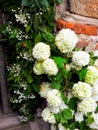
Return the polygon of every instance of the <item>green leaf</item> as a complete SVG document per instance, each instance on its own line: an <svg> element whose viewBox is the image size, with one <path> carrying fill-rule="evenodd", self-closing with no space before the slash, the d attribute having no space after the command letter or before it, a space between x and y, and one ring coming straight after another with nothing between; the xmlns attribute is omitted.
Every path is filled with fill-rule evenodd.
<svg viewBox="0 0 98 130"><path fill-rule="evenodd" d="M82 81L84 80L87 70L87 68L81 68L83 69L79 71L79 80Z"/></svg>
<svg viewBox="0 0 98 130"><path fill-rule="evenodd" d="M77 108L77 98L74 97L70 99L68 105L70 109L76 110Z"/></svg>
<svg viewBox="0 0 98 130"><path fill-rule="evenodd" d="M54 41L54 37L52 33L48 32L43 32L45 33L42 33L43 38L48 42L50 42Z"/></svg>
<svg viewBox="0 0 98 130"><path fill-rule="evenodd" d="M59 57L53 57L53 58L55 62L58 66L60 68L64 68L64 64L68 62L67 61L65 58Z"/></svg>
<svg viewBox="0 0 98 130"><path fill-rule="evenodd" d="M26 26L26 32L27 34L30 30L31 26L27 25L29 26Z"/></svg>
<svg viewBox="0 0 98 130"><path fill-rule="evenodd" d="M68 119L72 119L73 115L72 117L72 112L68 109L64 109L63 112L64 118Z"/></svg>
<svg viewBox="0 0 98 130"><path fill-rule="evenodd" d="M61 84L59 82L55 81L54 80L51 84L52 88L60 90L59 89L61 88Z"/></svg>
<svg viewBox="0 0 98 130"><path fill-rule="evenodd" d="M41 41L42 37L40 31L35 37L35 41L33 42L37 43Z"/></svg>
<svg viewBox="0 0 98 130"><path fill-rule="evenodd" d="M34 0L22 0L22 1L21 5L24 6L29 6L33 4Z"/></svg>

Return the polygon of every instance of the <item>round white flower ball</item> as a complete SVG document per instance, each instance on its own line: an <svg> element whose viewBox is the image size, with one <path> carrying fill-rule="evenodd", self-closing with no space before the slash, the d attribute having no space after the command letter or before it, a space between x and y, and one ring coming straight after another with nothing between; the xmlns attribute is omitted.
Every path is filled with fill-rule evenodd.
<svg viewBox="0 0 98 130"><path fill-rule="evenodd" d="M50 46L42 42L40 42L36 44L33 48L33 52L31 53L33 53L33 57L37 60L47 60L45 59L49 58L50 54Z"/></svg>
<svg viewBox="0 0 98 130"><path fill-rule="evenodd" d="M74 65L75 64L77 66L85 66L89 64L90 58L89 54L87 52L83 51L77 51L73 53L72 61Z"/></svg>
<svg viewBox="0 0 98 130"><path fill-rule="evenodd" d="M95 101L98 101L98 79L94 84L94 86L92 86L92 93L91 97L94 98Z"/></svg>
<svg viewBox="0 0 98 130"><path fill-rule="evenodd" d="M49 90L47 93L47 101L49 105L53 107L57 107L61 106L61 105L63 101L61 97L61 93L56 89L51 89L53 90Z"/></svg>
<svg viewBox="0 0 98 130"><path fill-rule="evenodd" d="M93 53L95 57L98 57L98 50L95 50Z"/></svg>
<svg viewBox="0 0 98 130"><path fill-rule="evenodd" d="M84 116L83 118L84 114L84 113L77 111L75 114L75 121L76 121L80 122L84 120Z"/></svg>
<svg viewBox="0 0 98 130"><path fill-rule="evenodd" d="M50 84L49 82L43 82L40 86L40 92L39 93L41 97L47 98L47 93L50 89L51 91Z"/></svg>
<svg viewBox="0 0 98 130"><path fill-rule="evenodd" d="M75 47L77 42L78 42L78 38L74 31L73 31L69 29L62 29L62 31L61 29L57 35L56 34L55 40L55 44L59 50L63 53L67 53L72 51Z"/></svg>
<svg viewBox="0 0 98 130"><path fill-rule="evenodd" d="M89 125L89 127L95 130L97 130L98 128L98 113L92 113L92 118L93 116L94 122L93 123Z"/></svg>
<svg viewBox="0 0 98 130"><path fill-rule="evenodd" d="M33 69L33 70L36 75L38 75L44 74L44 71L42 62L38 61L39 62L35 62Z"/></svg>
<svg viewBox="0 0 98 130"><path fill-rule="evenodd" d="M45 74L50 75L56 75L58 73L58 69L56 63L55 64L54 60L48 58L48 60L47 58L44 62L43 60L43 67Z"/></svg>
<svg viewBox="0 0 98 130"><path fill-rule="evenodd" d="M98 59L96 59L94 63L94 65L98 70Z"/></svg>
<svg viewBox="0 0 98 130"><path fill-rule="evenodd" d="M56 123L54 115L50 110L48 107L46 108L42 111L42 116L43 120L49 123L55 124Z"/></svg>
<svg viewBox="0 0 98 130"><path fill-rule="evenodd" d="M93 86L96 80L97 82L98 78L98 69L96 67L92 66L88 66L87 68L87 72L85 76L85 82L86 82Z"/></svg>
<svg viewBox="0 0 98 130"><path fill-rule="evenodd" d="M74 84L72 90L72 94L76 97L82 100L82 99L87 98L91 96L92 89L90 85L84 82L79 81L79 82Z"/></svg>
<svg viewBox="0 0 98 130"><path fill-rule="evenodd" d="M90 97L91 98L87 98L78 103L78 105L77 110L86 114L89 112L94 112L96 110L97 104L94 99Z"/></svg>
<svg viewBox="0 0 98 130"><path fill-rule="evenodd" d="M68 129L64 127L60 122L58 125L59 130L70 130L68 127Z"/></svg>

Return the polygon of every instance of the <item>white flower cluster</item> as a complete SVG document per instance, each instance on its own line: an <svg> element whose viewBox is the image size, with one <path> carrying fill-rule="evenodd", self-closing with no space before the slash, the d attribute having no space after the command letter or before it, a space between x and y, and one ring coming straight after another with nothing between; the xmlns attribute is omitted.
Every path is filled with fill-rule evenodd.
<svg viewBox="0 0 98 130"><path fill-rule="evenodd" d="M75 121L76 121L80 122L84 120L84 116L83 118L84 114L81 112L77 111L74 115L75 115Z"/></svg>
<svg viewBox="0 0 98 130"><path fill-rule="evenodd" d="M22 10L19 10L18 14L15 14L16 21L19 22L24 25L25 28L28 24L28 20L30 19L30 14L28 13L23 13Z"/></svg>
<svg viewBox="0 0 98 130"><path fill-rule="evenodd" d="M12 33L15 34L16 38L20 41L24 39L28 39L28 35L23 32L23 31L19 29L17 30L12 30Z"/></svg>
<svg viewBox="0 0 98 130"><path fill-rule="evenodd" d="M72 59L72 63L74 66L78 66L78 67L82 68L82 66L85 66L89 64L90 58L89 54L87 52L81 51L77 51L73 53Z"/></svg>
<svg viewBox="0 0 98 130"><path fill-rule="evenodd" d="M24 92L20 92L19 90L15 90L14 93L14 94L18 95L18 98L16 97L10 99L11 102L14 103L21 103L23 101L30 99L34 99L35 97L33 94L29 95L24 95Z"/></svg>
<svg viewBox="0 0 98 130"><path fill-rule="evenodd" d="M47 98L47 93L50 89L51 91L50 84L49 82L43 82L40 86L40 92L39 93L41 97L46 98Z"/></svg>
<svg viewBox="0 0 98 130"><path fill-rule="evenodd" d="M45 108L42 112L42 116L44 120L50 123L50 122L54 124L55 121L53 120L56 118L53 118L55 116L53 115L61 112L61 111L69 107L64 103L62 99L61 94L57 89L51 89L49 86L51 85L49 83L45 83L45 82L41 84L40 95L45 98L46 98L48 105L47 103L47 108ZM49 118L50 114L52 114L52 118L48 119L47 118ZM47 117L46 112L48 111L49 116ZM54 121L49 121L52 120Z"/></svg>
<svg viewBox="0 0 98 130"><path fill-rule="evenodd" d="M17 57L18 59L21 58L28 61L33 61L33 59L32 55L31 55L27 52L21 52L19 56Z"/></svg>
<svg viewBox="0 0 98 130"><path fill-rule="evenodd" d="M43 120L52 124L55 124L56 122L54 115L50 110L49 108L45 108L42 112L42 116Z"/></svg>
<svg viewBox="0 0 98 130"><path fill-rule="evenodd" d="M21 68L19 64L14 64L10 66L7 66L7 70L10 71L11 75L12 73L14 77L16 77L20 74Z"/></svg>
<svg viewBox="0 0 98 130"><path fill-rule="evenodd" d="M36 75L39 75L44 74L43 63L42 61L36 61L34 65L33 70Z"/></svg>
<svg viewBox="0 0 98 130"><path fill-rule="evenodd" d="M45 59L49 58L50 54L50 46L42 42L40 42L36 44L33 48L33 56L36 60L40 61L43 60L47 60Z"/></svg>
<svg viewBox="0 0 98 130"><path fill-rule="evenodd" d="M96 67L92 66L88 66L87 68L87 72L85 78L85 82L86 82L93 86L94 84L98 79L98 69Z"/></svg>
<svg viewBox="0 0 98 130"><path fill-rule="evenodd" d="M89 127L95 130L97 130L98 128L98 113L92 113L92 118L93 116L94 122L93 123L89 125Z"/></svg>
<svg viewBox="0 0 98 130"><path fill-rule="evenodd" d="M33 68L35 74L38 75L44 74L44 73L48 75L56 75L58 71L57 65L56 64L53 60L53 59L48 58L50 57L50 46L45 44L46 43L40 42L38 43L34 46L33 50L32 54L33 52L33 56L36 60L36 61Z"/></svg>
<svg viewBox="0 0 98 130"><path fill-rule="evenodd" d="M46 59L43 63L43 69L45 74L50 75L56 75L58 73L58 69L54 61L54 60L47 58L49 59Z"/></svg>
<svg viewBox="0 0 98 130"><path fill-rule="evenodd" d="M77 110L86 114L89 112L94 112L96 110L97 104L93 98L91 97L84 99L80 102L78 104Z"/></svg>
<svg viewBox="0 0 98 130"><path fill-rule="evenodd" d="M62 102L63 102L61 97L61 93L56 89L51 89L53 90L49 90L47 93L47 101L49 105L53 107L57 107L61 106Z"/></svg>
<svg viewBox="0 0 98 130"><path fill-rule="evenodd" d="M91 86L85 82L83 82L79 81L79 82L74 84L72 89L72 93L74 96L75 97L76 97L82 100L85 98L89 98L91 96L92 90Z"/></svg>
<svg viewBox="0 0 98 130"><path fill-rule="evenodd" d="M59 32L56 36L55 39L55 44L59 50L63 53L67 53L72 51L75 47L77 42L78 42L78 38L74 31L73 31L69 29L63 29L60 31Z"/></svg>
<svg viewBox="0 0 98 130"><path fill-rule="evenodd" d="M27 88L29 86L24 82L19 82L19 89L15 90L14 89L14 94L17 95L13 97L15 98L11 98L10 101L13 103L22 103L20 102L25 101L29 99L34 99L35 98L34 94L25 95L24 92Z"/></svg>

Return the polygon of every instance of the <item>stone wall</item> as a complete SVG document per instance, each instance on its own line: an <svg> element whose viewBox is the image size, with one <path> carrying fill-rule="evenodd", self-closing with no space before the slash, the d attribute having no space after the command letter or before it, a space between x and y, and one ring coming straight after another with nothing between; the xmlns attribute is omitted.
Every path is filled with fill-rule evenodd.
<svg viewBox="0 0 98 130"><path fill-rule="evenodd" d="M56 10L56 16L57 30L59 30L63 28L69 28L76 32L79 37L79 41L78 46L82 47L87 46L87 50L93 50L98 49L98 0L63 0L63 3L61 5L57 5Z"/></svg>

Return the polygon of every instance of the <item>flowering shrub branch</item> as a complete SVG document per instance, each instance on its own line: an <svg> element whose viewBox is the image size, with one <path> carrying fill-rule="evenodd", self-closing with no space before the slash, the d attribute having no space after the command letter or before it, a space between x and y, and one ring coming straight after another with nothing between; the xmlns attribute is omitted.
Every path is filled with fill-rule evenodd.
<svg viewBox="0 0 98 130"><path fill-rule="evenodd" d="M43 120L51 124L51 129L64 130L94 130L98 129L98 75L98 51L92 52L87 52L76 47L78 40L78 35L75 34L75 32L69 29L63 29L58 32L55 32L54 11L54 4L60 2L59 0L55 1L49 0L50 1L44 0L40 1L36 0L31 0L30 3L26 0L22 0L22 2L18 1L18 5L10 6L11 10L9 9L12 15L11 15L8 23L5 29L2 30L3 36L6 36L7 48L7 57L8 55L7 64L7 76L8 86L11 96L10 101L13 108L19 112L19 119L23 122L34 119L34 115L37 111L37 108L41 108L42 111L41 116ZM7 7L5 11L9 11ZM2 3L3 7L6 4ZM14 3L12 1L9 5Z"/></svg>

